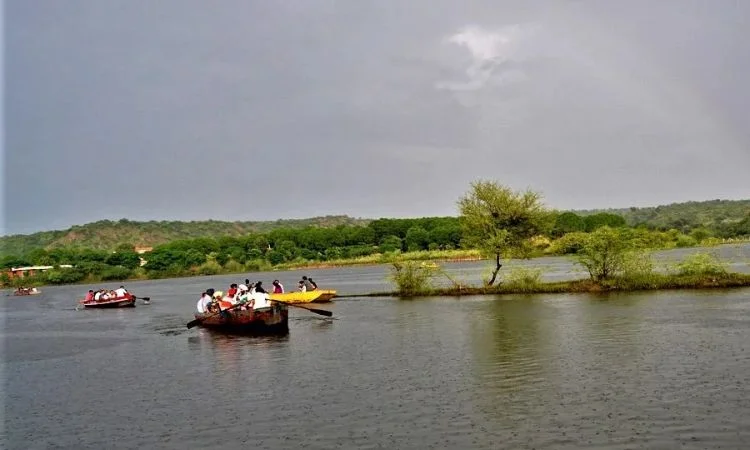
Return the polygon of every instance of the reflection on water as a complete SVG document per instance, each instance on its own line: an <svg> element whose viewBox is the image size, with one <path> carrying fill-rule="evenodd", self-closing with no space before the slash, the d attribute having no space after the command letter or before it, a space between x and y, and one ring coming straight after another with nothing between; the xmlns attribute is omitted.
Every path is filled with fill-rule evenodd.
<svg viewBox="0 0 750 450"><path fill-rule="evenodd" d="M750 383L750 290L661 292L657 293L440 298L412 300L366 299L332 302L333 320L298 309L290 311L290 334L280 337L229 336L184 325L194 318L194 285L206 284L205 278L141 283L138 289L152 296L152 304L129 310L95 311L70 309L81 287L49 287L40 299L18 302L0 300L5 325L2 330L6 441L2 448L243 448L506 448L510 449L743 448L750 439L750 406L746 400Z"/></svg>

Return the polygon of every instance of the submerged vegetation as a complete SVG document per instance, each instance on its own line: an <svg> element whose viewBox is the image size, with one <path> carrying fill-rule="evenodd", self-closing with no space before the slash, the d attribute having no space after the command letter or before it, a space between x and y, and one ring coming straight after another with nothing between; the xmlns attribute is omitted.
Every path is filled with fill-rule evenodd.
<svg viewBox="0 0 750 450"><path fill-rule="evenodd" d="M459 217L436 217L368 220L337 216L291 221L261 222L158 222L104 221L60 231L1 237L0 284L31 285L157 278L262 271L303 267L327 267L355 264L394 264L394 282L403 284L405 291L418 292L425 290L426 266L409 261L473 260L491 257L492 265L481 289L514 289L519 292L534 291L541 283L541 274L530 270L515 269L497 285L501 267L506 258L528 258L547 255L571 255L591 274L591 282L603 286L615 280L635 279L632 274L639 274L640 283L654 274L647 252L658 249L715 245L730 239L747 239L750 235L750 201L726 201L706 202L706 210L701 210L702 203L688 203L684 210L678 205L648 209L648 213L638 214L640 209L630 209L628 214L613 210L581 213L548 210L541 204L541 196L533 191L515 192L495 182L479 181L458 201ZM9 279L8 269L31 265L53 267L32 277ZM686 262L681 277L695 276L695 266L705 267L707 261ZM716 276L726 276L714 266Z"/></svg>

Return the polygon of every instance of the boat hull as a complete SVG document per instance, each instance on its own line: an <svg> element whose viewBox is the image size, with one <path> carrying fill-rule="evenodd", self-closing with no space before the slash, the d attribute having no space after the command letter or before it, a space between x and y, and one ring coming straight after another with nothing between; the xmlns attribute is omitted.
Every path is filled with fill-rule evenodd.
<svg viewBox="0 0 750 450"><path fill-rule="evenodd" d="M122 298L116 298L111 300L101 301L92 301L88 302L82 301L81 303L85 308L96 309L103 309L120 308L135 307L136 300L135 296L130 295Z"/></svg>
<svg viewBox="0 0 750 450"><path fill-rule="evenodd" d="M332 298L334 298L336 294L336 290L322 290L318 289L313 291L299 292L273 293L269 294L271 299L281 301L288 303L323 303L330 302Z"/></svg>
<svg viewBox="0 0 750 450"><path fill-rule="evenodd" d="M255 335L283 335L288 334L289 330L288 325L288 310L286 306L279 304L275 304L269 308L265 308L258 310L244 310L236 309L228 311L224 311L219 314L206 314L196 313L195 318L200 321L199 326L224 333L232 334Z"/></svg>
<svg viewBox="0 0 750 450"><path fill-rule="evenodd" d="M37 290L33 291L14 291L13 295L16 296L24 296L37 295L41 294L41 291Z"/></svg>

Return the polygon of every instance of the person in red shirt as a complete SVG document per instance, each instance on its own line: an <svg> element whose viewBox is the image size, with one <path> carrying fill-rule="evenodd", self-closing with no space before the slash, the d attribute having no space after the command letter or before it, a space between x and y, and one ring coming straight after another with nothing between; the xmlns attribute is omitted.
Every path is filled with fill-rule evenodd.
<svg viewBox="0 0 750 450"><path fill-rule="evenodd" d="M278 281L280 280L274 280L272 284L274 286L273 291L273 293L284 293L284 289L282 284Z"/></svg>
<svg viewBox="0 0 750 450"><path fill-rule="evenodd" d="M234 283L230 285L230 289L227 292L227 297L232 298L232 299L236 296L238 289L238 285L235 283Z"/></svg>

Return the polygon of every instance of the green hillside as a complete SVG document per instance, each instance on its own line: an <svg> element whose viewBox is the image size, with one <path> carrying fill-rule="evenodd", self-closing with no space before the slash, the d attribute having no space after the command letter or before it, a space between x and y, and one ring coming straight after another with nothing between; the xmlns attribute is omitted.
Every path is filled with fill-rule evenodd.
<svg viewBox="0 0 750 450"><path fill-rule="evenodd" d="M750 200L712 200L699 202L693 201L652 207L578 211L576 212L581 215L585 215L604 212L617 214L624 217L628 225L633 226L644 225L650 228L661 229L677 229L683 231L688 231L692 229L702 227L719 231L750 218Z"/></svg>
<svg viewBox="0 0 750 450"><path fill-rule="evenodd" d="M100 250L113 250L124 243L133 246L150 247L182 239L189 239L201 237L240 236L253 232L268 232L278 228L333 227L341 225L366 225L370 220L357 219L346 216L323 216L305 219L294 219L270 221L254 221L232 222L210 220L185 222L177 221L158 221L138 222L125 219L117 221L104 220L82 225L77 225L65 230L39 232L27 235L15 235L0 237L0 255L23 255L34 249L81 248Z"/></svg>
<svg viewBox="0 0 750 450"><path fill-rule="evenodd" d="M151 247L178 240L203 237L214 238L222 236L242 236L252 232L266 233L276 229L298 229L309 227L329 228L344 225L365 226L373 220L352 218L348 216L326 216L314 218L267 221L228 222L224 221L159 221L137 222L124 219L117 221L106 220L72 227L66 230L40 232L28 235L16 235L0 237L0 255L24 255L35 249L82 248L98 250L113 250L124 244L131 246ZM718 237L750 236L750 200L710 200L712 201L677 203L655 207L573 211L582 216L604 212L622 215L630 226L640 225L659 230L677 229L686 233L698 228L705 228Z"/></svg>

